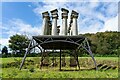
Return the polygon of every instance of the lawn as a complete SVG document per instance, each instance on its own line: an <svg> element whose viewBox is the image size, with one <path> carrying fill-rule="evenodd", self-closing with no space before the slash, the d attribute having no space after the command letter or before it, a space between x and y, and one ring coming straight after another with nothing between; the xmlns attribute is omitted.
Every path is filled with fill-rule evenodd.
<svg viewBox="0 0 120 80"><path fill-rule="evenodd" d="M25 64L22 69L23 70L19 70L20 63L22 58L21 58L15 57L17 58L0 58L0 62L2 59L2 63L1 62L0 64L2 64L2 69L2 73L0 73L2 78L118 78L118 57L95 57L97 64L97 65L100 64L107 65L108 67L111 66L116 66L116 68L115 69L109 68L111 69L103 69L100 67L97 71L92 69L93 67L94 69L94 65L92 59L89 57L79 57L80 69L81 67L80 71L75 71L76 69L78 70L78 67L69 67L69 57L66 57L66 64L68 64L64 67L62 67L63 71L59 71L59 58L57 57L58 66L56 67L50 67L52 66L46 67L42 67L42 69L39 69L39 64L40 58L36 57L27 57L26 60ZM34 62L30 62L30 60L32 61Z"/></svg>

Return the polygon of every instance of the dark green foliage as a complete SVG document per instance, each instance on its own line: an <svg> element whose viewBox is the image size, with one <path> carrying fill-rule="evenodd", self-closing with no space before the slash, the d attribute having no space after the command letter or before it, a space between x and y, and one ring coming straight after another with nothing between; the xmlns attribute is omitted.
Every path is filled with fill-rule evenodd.
<svg viewBox="0 0 120 80"><path fill-rule="evenodd" d="M89 39L89 41L91 48L92 52L96 54L103 55L103 56L106 55L118 55L119 52L120 54L120 32L113 32L109 31L111 32L105 31L107 32L99 32L95 34L89 34L89 33L82 35L85 36ZM85 51L81 50L83 53L87 53Z"/></svg>
<svg viewBox="0 0 120 80"><path fill-rule="evenodd" d="M2 55L8 55L8 49L5 45L2 49Z"/></svg>
<svg viewBox="0 0 120 80"><path fill-rule="evenodd" d="M16 54L20 54L18 53L22 54L25 53L25 49L28 47L29 41L27 37L23 35L19 35L17 34L12 36L11 36L9 41L10 45L9 43L9 48Z"/></svg>

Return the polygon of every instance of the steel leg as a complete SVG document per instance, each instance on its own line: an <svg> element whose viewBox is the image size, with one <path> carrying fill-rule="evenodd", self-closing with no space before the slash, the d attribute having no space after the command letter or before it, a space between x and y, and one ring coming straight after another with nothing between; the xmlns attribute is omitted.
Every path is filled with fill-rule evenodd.
<svg viewBox="0 0 120 80"><path fill-rule="evenodd" d="M21 64L20 66L20 70L21 70L26 58L27 53L30 51L29 49L33 39L32 39L29 44L28 47L28 48L25 54Z"/></svg>
<svg viewBox="0 0 120 80"><path fill-rule="evenodd" d="M41 59L40 68L40 70L43 64L43 58L44 56L43 55L45 51L45 49L42 53Z"/></svg>
<svg viewBox="0 0 120 80"><path fill-rule="evenodd" d="M86 38L85 40L87 44L88 48L88 49L84 46L86 45L82 46L84 45L81 46L89 53L92 58L92 59L94 62L94 64L96 68L96 70L98 70L96 62L93 55L88 42Z"/></svg>
<svg viewBox="0 0 120 80"><path fill-rule="evenodd" d="M61 70L61 48L60 50L60 72Z"/></svg>

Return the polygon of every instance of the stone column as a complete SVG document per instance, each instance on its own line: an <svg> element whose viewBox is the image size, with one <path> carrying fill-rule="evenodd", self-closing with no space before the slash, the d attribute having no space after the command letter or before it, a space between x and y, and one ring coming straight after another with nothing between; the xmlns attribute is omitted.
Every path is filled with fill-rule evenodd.
<svg viewBox="0 0 120 80"><path fill-rule="evenodd" d="M58 14L58 10L56 9L51 11L52 19L52 28L51 35L58 35L57 30L57 24Z"/></svg>
<svg viewBox="0 0 120 80"><path fill-rule="evenodd" d="M42 14L43 18L43 26L42 27L43 31L42 35L49 35L49 26L48 21L49 23L50 19L48 11L47 12L43 12Z"/></svg>
<svg viewBox="0 0 120 80"><path fill-rule="evenodd" d="M72 10L71 19L73 20L72 25L72 35L78 35L78 28L77 23L78 13Z"/></svg>
<svg viewBox="0 0 120 80"><path fill-rule="evenodd" d="M51 31L52 25L51 21L48 21L49 27L49 33L48 31L49 35L51 35Z"/></svg>
<svg viewBox="0 0 120 80"><path fill-rule="evenodd" d="M72 35L72 24L73 20L71 18L70 21L68 31L68 35Z"/></svg>
<svg viewBox="0 0 120 80"><path fill-rule="evenodd" d="M57 35L59 35L60 31L60 26L57 26Z"/></svg>
<svg viewBox="0 0 120 80"><path fill-rule="evenodd" d="M67 29L67 23L68 15L69 11L63 8L61 9L62 13L62 26L61 31L61 35L67 35L68 30Z"/></svg>

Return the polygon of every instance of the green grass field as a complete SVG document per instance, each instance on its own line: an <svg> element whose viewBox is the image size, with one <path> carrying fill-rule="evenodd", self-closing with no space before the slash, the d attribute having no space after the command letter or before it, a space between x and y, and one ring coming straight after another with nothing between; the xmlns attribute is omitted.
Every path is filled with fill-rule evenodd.
<svg viewBox="0 0 120 80"><path fill-rule="evenodd" d="M0 73L2 78L118 78L118 57L95 57L97 64L101 64L106 65L109 67L110 66L116 66L116 68L114 69L111 68L107 70L99 68L96 72L96 70L90 70L95 67L94 66L92 59L89 57L79 57L80 69L81 67L80 71L74 71L79 68L77 67L69 67L69 57L66 57L66 61L67 65L64 67L61 68L65 71L59 71L59 58L57 58L58 66L56 67L50 67L52 66L46 67L42 67L42 69L39 69L40 58L36 57L27 57L26 60L25 64L22 69L23 70L19 70L20 63L22 59L23 58L14 57L16 58L0 58L0 61L2 61L0 64L2 64L2 73ZM28 61L31 60L33 61L33 63Z"/></svg>

